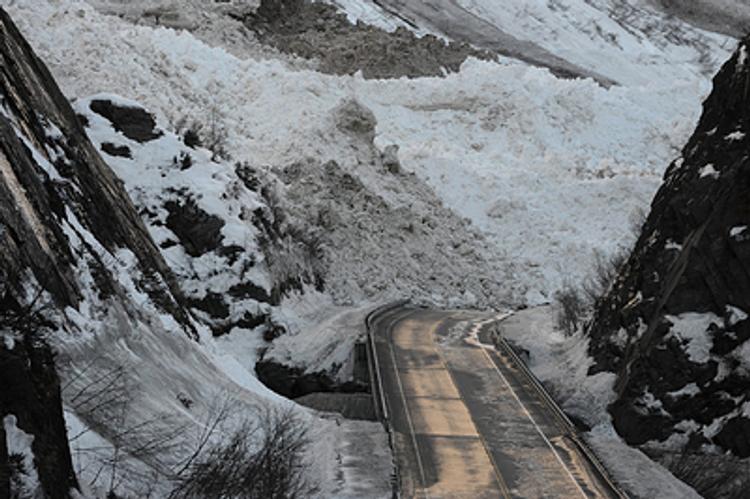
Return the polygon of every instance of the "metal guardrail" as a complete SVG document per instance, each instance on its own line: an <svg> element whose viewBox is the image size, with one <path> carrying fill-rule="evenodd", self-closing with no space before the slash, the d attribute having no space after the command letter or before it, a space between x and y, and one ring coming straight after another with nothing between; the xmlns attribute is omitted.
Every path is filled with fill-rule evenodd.
<svg viewBox="0 0 750 499"><path fill-rule="evenodd" d="M567 434L619 499L630 499L616 482L603 464L580 436L575 426L516 352L504 337L497 335L496 340L497 345L510 357L513 362L532 385L545 404L562 425ZM376 348L373 324L377 317L391 310L403 307L409 304L408 299L389 303L376 308L366 316L365 321L367 340L367 347L368 368L373 399L376 415L388 433L390 448L394 448L394 434L388 404L385 397ZM393 498L400 497L399 488L400 479L398 466L394 462L394 481Z"/></svg>
<svg viewBox="0 0 750 499"><path fill-rule="evenodd" d="M376 317L385 313L388 311L402 307L408 304L409 300L402 300L389 303L381 306L375 309L368 314L365 319L366 332L367 336L367 347L368 369L370 376L370 382L372 390L373 402L377 418L380 420L387 432L389 441L389 446L394 449L394 441L393 430L388 405L385 398L376 347L374 333L372 325ZM394 461L394 470L393 497L396 498L400 497L399 485L400 481L399 470L397 465Z"/></svg>
<svg viewBox="0 0 750 499"><path fill-rule="evenodd" d="M542 399L545 404L564 426L569 436L615 494L622 499L629 499L629 497L621 488L612 477L608 470L580 436L576 427L569 418L549 394L542 384L511 346L506 339L498 334L496 338L496 343L511 359L519 368L523 374L530 382Z"/></svg>

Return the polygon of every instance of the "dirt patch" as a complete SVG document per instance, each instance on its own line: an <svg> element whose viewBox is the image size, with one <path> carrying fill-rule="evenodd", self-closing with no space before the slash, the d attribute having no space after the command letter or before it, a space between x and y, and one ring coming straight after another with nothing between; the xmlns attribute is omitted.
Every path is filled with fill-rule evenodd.
<svg viewBox="0 0 750 499"><path fill-rule="evenodd" d="M307 59L318 61L320 71L335 74L352 74L361 70L364 77L374 79L408 77L440 76L448 72L456 72L467 58L471 56L482 59L493 59L497 57L489 52L477 50L465 43L447 43L431 34L420 38L406 28L400 28L391 33L363 23L351 24L346 17L333 6L321 3L312 3L300 0L264 0L256 13L248 15L244 18L245 25L256 33L261 41L281 51Z"/></svg>

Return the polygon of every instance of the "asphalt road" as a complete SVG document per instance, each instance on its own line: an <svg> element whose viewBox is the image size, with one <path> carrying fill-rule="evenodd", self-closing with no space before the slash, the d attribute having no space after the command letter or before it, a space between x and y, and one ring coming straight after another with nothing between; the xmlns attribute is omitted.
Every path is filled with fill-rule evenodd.
<svg viewBox="0 0 750 499"><path fill-rule="evenodd" d="M374 316L371 328L377 367L380 376L399 472L400 489L403 497L426 498L581 498L620 497L577 443L575 432L550 406L537 386L508 352L501 353L483 346L473 339L480 329L494 322L495 318L476 313L435 311L409 308L399 308Z"/></svg>

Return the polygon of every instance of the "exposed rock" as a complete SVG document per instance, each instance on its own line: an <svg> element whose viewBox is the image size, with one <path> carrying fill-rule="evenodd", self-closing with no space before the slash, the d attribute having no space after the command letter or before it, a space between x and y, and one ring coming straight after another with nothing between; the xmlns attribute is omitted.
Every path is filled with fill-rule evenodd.
<svg viewBox="0 0 750 499"><path fill-rule="evenodd" d="M117 177L111 172L87 137L81 123L42 62L34 54L5 11L0 9L0 274L0 379L4 380L0 396L0 421L13 421L14 429L29 435L32 458L22 464L38 476L40 491L14 491L8 477L12 459L5 441L5 431L0 432L0 498L24 496L66 498L76 493L77 483L68 446L55 360L49 343L63 344L62 335L80 331L66 313L88 320L80 311L94 315L93 309L106 311L112 305L128 317L121 326L127 330L128 320L141 320L144 312L131 300L130 291L139 293L192 337L197 333L184 307L182 296L171 273ZM147 116L102 103L100 110L109 115L126 136L146 140L158 134Z"/></svg>
<svg viewBox="0 0 750 499"><path fill-rule="evenodd" d="M132 158L131 152L129 147L125 145L117 145L110 142L106 142L101 144L101 150L106 153L112 156L124 157L128 158Z"/></svg>
<svg viewBox="0 0 750 499"><path fill-rule="evenodd" d="M336 107L335 114L337 128L343 132L356 136L367 143L371 143L375 137L375 130L377 122L373 112L355 100L349 100Z"/></svg>
<svg viewBox="0 0 750 499"><path fill-rule="evenodd" d="M350 381L342 383L336 382L332 376L325 372L315 372L309 373L300 368L287 366L273 361L259 361L256 365L256 373L259 379L268 387L276 392L289 398L296 398L310 394L323 392L330 393L357 393L369 391L368 385Z"/></svg>
<svg viewBox="0 0 750 499"><path fill-rule="evenodd" d="M303 0L263 0L256 13L245 15L245 24L258 34L259 39L281 51L307 59L317 60L321 71L337 74L353 74L360 70L365 78L387 78L431 76L442 76L447 71L457 71L468 56L491 60L495 56L462 43L447 43L432 35L417 37L412 31L401 27L392 33L363 23L352 25L344 14L331 5Z"/></svg>
<svg viewBox="0 0 750 499"><path fill-rule="evenodd" d="M34 463L25 462L24 467L27 472L33 467L46 498L67 498L78 486L69 451L67 435L62 410L60 386L51 349L43 339L43 334L49 332L45 328L43 319L39 313L18 303L7 292L0 303L0 334L11 334L6 327L12 329L13 340L0 341L0 379L4 380L0 394L0 430L5 417L12 416L19 430L33 437L32 448ZM12 485L3 479L11 476L9 455L0 451L0 497L23 497L14 493ZM0 432L0 446L5 448L7 436Z"/></svg>
<svg viewBox="0 0 750 499"><path fill-rule="evenodd" d="M397 174L401 173L401 165L398 156L399 146L394 144L393 144L386 147L382 155L382 161L384 166L390 174Z"/></svg>
<svg viewBox="0 0 750 499"><path fill-rule="evenodd" d="M681 158L670 164L634 251L610 291L598 304L594 319L588 330L591 337L590 350L596 361L593 371L613 371L617 373L617 400L610 408L616 430L631 444L667 445L694 451L705 451L703 444L712 444L739 457L750 457L750 421L746 417L750 401L750 318L750 195L750 111L748 51L748 38L714 78L714 90L705 102L703 115Z"/></svg>
<svg viewBox="0 0 750 499"><path fill-rule="evenodd" d="M177 236L189 255L196 257L220 247L222 239L221 230L225 222L218 217L207 213L198 207L192 199L188 198L182 203L171 201L166 202L164 207L169 213L166 222L168 228Z"/></svg>
<svg viewBox="0 0 750 499"><path fill-rule="evenodd" d="M119 105L114 103L110 100L93 100L90 104L90 109L96 113L108 119L116 130L122 132L127 138L141 143L153 140L162 136L163 132L157 129L154 117L143 109L138 107L131 107Z"/></svg>

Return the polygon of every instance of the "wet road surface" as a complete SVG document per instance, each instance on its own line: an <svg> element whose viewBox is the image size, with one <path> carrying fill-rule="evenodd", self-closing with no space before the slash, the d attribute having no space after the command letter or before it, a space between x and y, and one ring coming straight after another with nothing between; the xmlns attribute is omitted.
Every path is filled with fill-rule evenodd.
<svg viewBox="0 0 750 499"><path fill-rule="evenodd" d="M577 444L575 431L565 419L550 408L540 388L519 365L512 352L487 348L476 341L476 332L496 321L494 317L473 312L447 312L408 308L398 308L376 316L372 323L373 340L399 471L400 486L403 497L431 498L577 498L618 497L618 493Z"/></svg>

